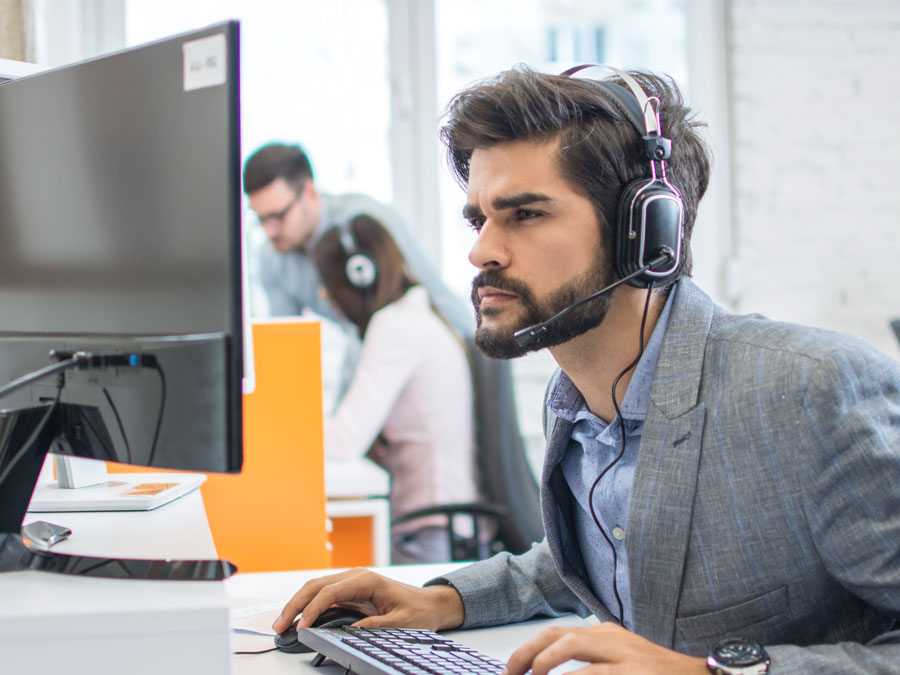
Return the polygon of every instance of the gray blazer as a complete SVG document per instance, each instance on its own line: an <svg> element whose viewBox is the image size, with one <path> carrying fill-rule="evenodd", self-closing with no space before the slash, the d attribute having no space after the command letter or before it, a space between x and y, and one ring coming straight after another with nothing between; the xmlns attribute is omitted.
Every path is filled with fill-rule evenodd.
<svg viewBox="0 0 900 675"><path fill-rule="evenodd" d="M765 644L772 658L771 673L900 673L900 366L860 340L830 332L729 313L714 305L689 279L679 282L650 394L629 507L626 536L635 632L661 645L693 655L705 655L713 643L726 636L744 636ZM467 628L572 612L607 620L612 617L591 589L574 526L573 502L559 466L573 426L551 414L541 488L546 539L521 556L502 554L433 582L454 584L464 599Z"/></svg>

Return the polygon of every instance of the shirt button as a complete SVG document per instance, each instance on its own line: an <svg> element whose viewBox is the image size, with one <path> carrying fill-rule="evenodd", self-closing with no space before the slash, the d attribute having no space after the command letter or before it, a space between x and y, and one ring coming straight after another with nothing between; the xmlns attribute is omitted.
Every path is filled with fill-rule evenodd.
<svg viewBox="0 0 900 675"><path fill-rule="evenodd" d="M624 538L625 534L624 530L620 527L615 527L612 531L613 537L621 542Z"/></svg>

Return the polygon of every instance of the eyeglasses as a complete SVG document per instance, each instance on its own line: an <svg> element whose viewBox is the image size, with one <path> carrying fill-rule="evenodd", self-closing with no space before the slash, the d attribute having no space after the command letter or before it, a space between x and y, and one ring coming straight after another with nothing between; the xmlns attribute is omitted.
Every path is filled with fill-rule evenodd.
<svg viewBox="0 0 900 675"><path fill-rule="evenodd" d="M301 186L295 193L293 198L284 209L279 212L266 214L257 214L257 218L260 224L264 225L268 223L275 224L281 224L284 220L289 212L296 204L300 200L303 186Z"/></svg>

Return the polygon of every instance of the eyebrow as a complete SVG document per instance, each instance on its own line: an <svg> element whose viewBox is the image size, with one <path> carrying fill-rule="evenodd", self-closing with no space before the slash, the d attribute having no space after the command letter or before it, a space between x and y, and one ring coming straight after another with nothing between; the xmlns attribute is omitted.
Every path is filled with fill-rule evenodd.
<svg viewBox="0 0 900 675"><path fill-rule="evenodd" d="M551 197L540 193L528 192L524 192L508 196L499 197L494 200L491 205L496 210L504 210L516 208L539 202L548 202L552 201ZM481 209L477 206L467 203L463 208L463 217L467 220L480 215L483 215Z"/></svg>

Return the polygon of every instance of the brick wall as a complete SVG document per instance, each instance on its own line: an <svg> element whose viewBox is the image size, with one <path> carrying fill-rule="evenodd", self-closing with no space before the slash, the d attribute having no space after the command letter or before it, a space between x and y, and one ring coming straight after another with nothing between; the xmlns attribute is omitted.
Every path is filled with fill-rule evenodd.
<svg viewBox="0 0 900 675"><path fill-rule="evenodd" d="M760 311L772 317L830 328L863 337L894 357L900 353L887 321L900 313L900 167L900 3L895 0L730 0L726 23L730 89L732 198L739 285L738 311Z"/></svg>

